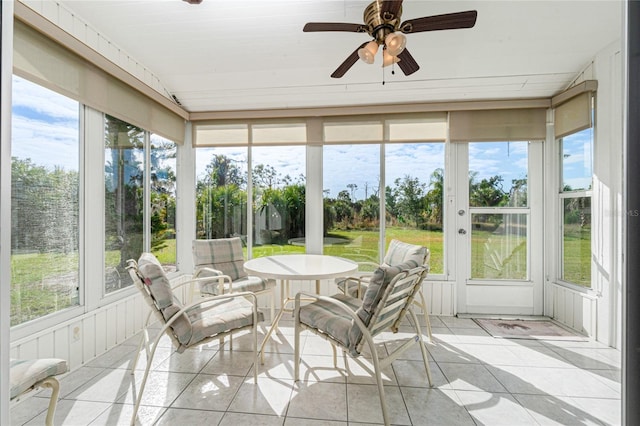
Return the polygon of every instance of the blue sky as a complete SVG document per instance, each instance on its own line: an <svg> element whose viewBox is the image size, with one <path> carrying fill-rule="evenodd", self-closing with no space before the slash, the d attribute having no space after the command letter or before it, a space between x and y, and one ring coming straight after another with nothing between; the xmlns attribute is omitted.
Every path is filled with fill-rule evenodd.
<svg viewBox="0 0 640 426"><path fill-rule="evenodd" d="M51 169L55 166L62 167L66 170L78 170L79 164L79 104L75 101L44 88L14 76L13 80L12 157L17 157L21 159L31 158L33 162L39 165L44 165Z"/></svg>

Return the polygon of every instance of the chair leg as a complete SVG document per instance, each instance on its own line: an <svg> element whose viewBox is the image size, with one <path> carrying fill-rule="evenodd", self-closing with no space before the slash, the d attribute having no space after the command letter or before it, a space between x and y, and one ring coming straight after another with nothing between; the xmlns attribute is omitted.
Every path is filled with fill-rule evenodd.
<svg viewBox="0 0 640 426"><path fill-rule="evenodd" d="M275 316L275 301L276 297L275 292L275 287L274 287L271 292L271 296L270 313L270 321L274 321L273 320Z"/></svg>
<svg viewBox="0 0 640 426"><path fill-rule="evenodd" d="M390 425L390 421L389 416L384 389L382 378L382 374L380 366L380 361L375 347L372 341L368 345L370 349L374 366L374 371L376 378L377 385L380 399L382 412L383 416L384 425L386 426Z"/></svg>
<svg viewBox="0 0 640 426"><path fill-rule="evenodd" d="M409 311L410 315L414 323L414 326L416 330L418 339L418 343L420 347L422 356L430 387L434 386L433 385L432 378L428 361L428 356L420 327L417 317L411 308Z"/></svg>
<svg viewBox="0 0 640 426"><path fill-rule="evenodd" d="M58 398L59 394L59 384L58 380L54 377L49 377L41 382L41 386L51 388L52 390L46 417L45 424L47 426L53 426L53 422L57 405Z"/></svg>
<svg viewBox="0 0 640 426"><path fill-rule="evenodd" d="M429 310L422 290L421 288L418 292L418 293L421 299L421 306L423 313L425 321L425 325L427 329L427 332L430 342L433 342L432 332L431 327L429 315Z"/></svg>
<svg viewBox="0 0 640 426"><path fill-rule="evenodd" d="M301 328L299 320L299 307L297 307L294 312L294 374L294 382L299 381L300 359L300 336Z"/></svg>
<svg viewBox="0 0 640 426"><path fill-rule="evenodd" d="M163 333L159 333L159 334L154 341L150 354L147 355L147 360L144 374L135 400L134 407L130 423L131 426L134 426L136 421L137 413L139 409L146 384L152 363L153 358L158 345L158 343ZM132 387L135 387L135 379L133 379Z"/></svg>
<svg viewBox="0 0 640 426"><path fill-rule="evenodd" d="M333 357L334 368L338 369L337 360L337 352L336 347L332 342L331 345Z"/></svg>
<svg viewBox="0 0 640 426"><path fill-rule="evenodd" d="M257 384L259 359L258 356L258 343L257 320L257 316L258 315L254 314L254 321L252 331L253 329L253 340L254 360L254 364L253 366L254 370L254 383Z"/></svg>

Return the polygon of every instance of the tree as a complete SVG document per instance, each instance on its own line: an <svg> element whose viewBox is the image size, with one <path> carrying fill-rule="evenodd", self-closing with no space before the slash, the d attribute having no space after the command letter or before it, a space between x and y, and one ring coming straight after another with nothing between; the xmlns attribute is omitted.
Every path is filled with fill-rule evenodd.
<svg viewBox="0 0 640 426"><path fill-rule="evenodd" d="M254 186L258 186L264 188L273 189L278 183L278 174L274 167L269 165L258 164L253 168L252 177Z"/></svg>
<svg viewBox="0 0 640 426"><path fill-rule="evenodd" d="M168 141L162 141L152 144L150 152L150 190L151 247L152 251L156 252L166 247L166 240L175 236L175 226L176 206L175 191L176 177L175 172L170 164L167 164L167 160L175 159L177 150L176 144Z"/></svg>
<svg viewBox="0 0 640 426"><path fill-rule="evenodd" d="M397 217L398 213L397 202L395 193L390 186L385 186L385 204L386 214L391 217Z"/></svg>
<svg viewBox="0 0 640 426"><path fill-rule="evenodd" d="M438 224L442 227L443 221L443 211L444 189L444 170L441 168L436 168L430 176L429 189L425 198L428 220L432 223Z"/></svg>
<svg viewBox="0 0 640 426"><path fill-rule="evenodd" d="M347 187L350 191L352 201L353 200L355 200L355 191L357 190L358 186L359 185L355 184L351 183L353 184L347 184Z"/></svg>
<svg viewBox="0 0 640 426"><path fill-rule="evenodd" d="M407 223L412 223L417 226L420 224L420 218L425 206L423 200L426 188L426 184L420 182L418 178L414 178L406 174L402 179L398 178L394 181L396 188L396 194L398 214L400 221Z"/></svg>
<svg viewBox="0 0 640 426"><path fill-rule="evenodd" d="M66 171L59 167L49 170L45 167L34 164L31 159L22 159L12 158L12 218L11 247L15 250L37 250L41 253L50 252L64 253L77 252L78 248L79 210L79 174L75 171Z"/></svg>
<svg viewBox="0 0 640 426"><path fill-rule="evenodd" d="M502 185L503 178L499 175L494 176L487 179L486 178L477 183L475 181L475 177L478 172L474 172L473 176L470 172L470 192L469 197L470 205L474 207L485 207L504 206L508 201L508 194L503 190Z"/></svg>
<svg viewBox="0 0 640 426"><path fill-rule="evenodd" d="M527 177L520 179L512 179L512 186L509 193L509 206L514 207L522 207L527 206Z"/></svg>
<svg viewBox="0 0 640 426"><path fill-rule="evenodd" d="M230 184L234 184L240 187L245 184L246 180L241 170L234 161L223 155L214 155L210 163L206 167L206 177L199 182L198 185L212 185L218 187Z"/></svg>

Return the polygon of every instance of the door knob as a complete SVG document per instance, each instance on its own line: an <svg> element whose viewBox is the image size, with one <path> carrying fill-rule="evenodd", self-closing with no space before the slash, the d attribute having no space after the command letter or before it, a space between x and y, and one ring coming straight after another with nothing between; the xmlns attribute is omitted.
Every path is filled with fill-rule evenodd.
<svg viewBox="0 0 640 426"><path fill-rule="evenodd" d="M459 234L464 235L467 233L465 229L460 228L458 231Z"/></svg>

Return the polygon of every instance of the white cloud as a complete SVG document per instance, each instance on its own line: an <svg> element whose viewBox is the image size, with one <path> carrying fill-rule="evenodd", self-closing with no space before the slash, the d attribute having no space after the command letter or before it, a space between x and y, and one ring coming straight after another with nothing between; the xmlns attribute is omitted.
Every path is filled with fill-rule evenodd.
<svg viewBox="0 0 640 426"><path fill-rule="evenodd" d="M50 123L43 121L29 119L22 116L14 115L12 119L12 156L23 159L30 158L35 164L46 166L51 169L55 166L62 167L66 170L79 170L79 131L77 127L72 127L74 123Z"/></svg>
<svg viewBox="0 0 640 426"><path fill-rule="evenodd" d="M12 102L14 107L26 108L35 112L52 118L73 121L77 121L79 114L79 102L42 87L14 75L13 82L13 93Z"/></svg>

